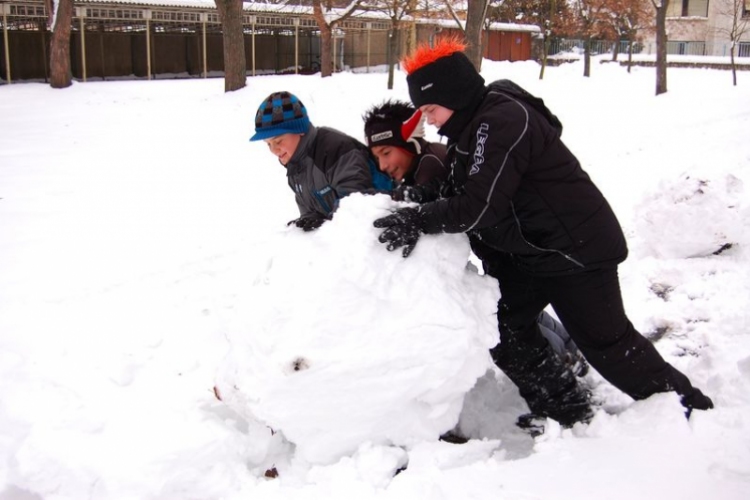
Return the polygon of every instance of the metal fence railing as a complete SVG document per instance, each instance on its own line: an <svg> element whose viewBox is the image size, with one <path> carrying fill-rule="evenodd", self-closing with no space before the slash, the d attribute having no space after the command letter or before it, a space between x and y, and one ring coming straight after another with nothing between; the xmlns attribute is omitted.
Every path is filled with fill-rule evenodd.
<svg viewBox="0 0 750 500"><path fill-rule="evenodd" d="M667 53L673 55L702 56L730 56L731 43L709 43L702 41L668 41L667 46ZM564 56L565 54L580 55L584 54L584 40L578 39L553 39L550 44L549 56L555 55ZM629 50L627 41L615 42L611 41L593 40L589 42L591 55L612 54L616 45L619 44L618 50L620 54L626 54ZM655 42L642 43L636 42L633 47L634 54L652 55L656 53L656 46ZM750 57L750 42L740 42L737 46L735 53L735 57Z"/></svg>

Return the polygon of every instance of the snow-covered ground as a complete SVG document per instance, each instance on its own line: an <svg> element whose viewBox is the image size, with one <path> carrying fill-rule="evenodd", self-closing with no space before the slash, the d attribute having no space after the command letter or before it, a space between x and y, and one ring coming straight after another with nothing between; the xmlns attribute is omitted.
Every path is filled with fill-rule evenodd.
<svg viewBox="0 0 750 500"><path fill-rule="evenodd" d="M733 88L729 71L669 69L669 93L655 98L655 70L595 64L591 78L583 79L581 62L549 68L540 82L537 64L484 62L485 79L510 78L543 98L566 126L563 137L612 204L628 236L631 256L619 269L626 306L637 329L654 339L661 353L715 400L716 409L685 418L676 396L667 393L636 403L591 372L586 379L604 405L590 424L563 431L552 423L536 441L512 425L525 406L510 382L492 369L486 350L494 341L495 283L465 267L470 251L463 235L424 237L409 260L384 250L370 222L394 206L388 198L356 195L345 200L334 220L311 234L284 225L298 214L283 171L262 143L249 143L257 104L272 91L288 90L301 97L314 121L362 137L361 114L387 97L408 99L403 73L396 76L396 89L388 92L384 73L249 78L247 89L225 95L222 79L87 83L56 91L43 84L5 85L0 94L0 500L345 499L407 499L746 500L750 492L750 84L743 73ZM472 440L459 446L436 439L455 425Z"/></svg>

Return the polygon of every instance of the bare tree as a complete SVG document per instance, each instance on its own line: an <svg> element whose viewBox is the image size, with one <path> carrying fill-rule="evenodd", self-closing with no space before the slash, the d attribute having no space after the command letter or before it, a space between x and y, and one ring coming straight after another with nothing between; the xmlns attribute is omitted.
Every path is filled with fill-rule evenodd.
<svg viewBox="0 0 750 500"><path fill-rule="evenodd" d="M728 37L730 41L730 59L732 72L733 86L737 86L737 75L735 57L735 53L737 49L738 43L746 33L750 32L750 12L746 12L746 4L747 0L718 0L721 2L716 12L729 21L727 25L722 26L715 28L715 31Z"/></svg>
<svg viewBox="0 0 750 500"><path fill-rule="evenodd" d="M243 22L243 0L215 0L220 19L222 24L225 92L234 91L246 87L246 65Z"/></svg>
<svg viewBox="0 0 750 500"><path fill-rule="evenodd" d="M73 0L58 0L59 3L50 45L50 84L52 88L64 88L69 87L72 83L72 76L70 54L70 36L72 24L73 6Z"/></svg>
<svg viewBox="0 0 750 500"><path fill-rule="evenodd" d="M667 92L667 44L668 40L666 30L666 19L669 0L651 0L653 6L656 11L656 90L655 94L659 95Z"/></svg>
<svg viewBox="0 0 750 500"><path fill-rule="evenodd" d="M452 4L452 0L443 0L446 7L450 15L456 22L460 30L465 33L465 27L461 19L456 12Z"/></svg>
<svg viewBox="0 0 750 500"><path fill-rule="evenodd" d="M402 31L404 17L412 14L417 9L417 3L412 0L377 0L370 1L365 9L371 11L381 12L388 16L391 22L391 29L389 33L387 57L388 71L388 80L387 89L393 89L394 79L394 74L396 63L400 58L400 35Z"/></svg>
<svg viewBox="0 0 750 500"><path fill-rule="evenodd" d="M578 28L578 33L584 42L584 77L589 77L591 73L591 43L593 39L607 38L607 31L611 30L610 25L604 21L608 15L607 0L573 0L574 10Z"/></svg>
<svg viewBox="0 0 750 500"><path fill-rule="evenodd" d="M652 28L653 24L653 12L650 0L607 0L607 9L609 15L603 18L602 22L608 23L610 27L615 33L615 48L613 51L613 61L617 61L619 49L620 41L624 40L628 42L628 62L627 67L629 72L631 71L632 61L632 56L635 42L639 41L639 35L641 31Z"/></svg>
<svg viewBox="0 0 750 500"><path fill-rule="evenodd" d="M554 31L554 27L557 11L557 0L550 0L546 5L542 5L538 15L538 24L543 35L542 54L542 63L541 65L539 79L543 79L547 63L547 59L549 52L550 44ZM561 2L565 4L567 2Z"/></svg>
<svg viewBox="0 0 750 500"><path fill-rule="evenodd" d="M451 0L444 0L445 5L450 15L456 22L459 28L463 33L466 45L465 54L479 72L481 68L483 50L482 35L484 31L490 0L466 0L466 21L464 23L456 12Z"/></svg>
<svg viewBox="0 0 750 500"><path fill-rule="evenodd" d="M344 8L336 12L333 11L330 2L323 6L323 0L312 0L313 8L313 15L321 32L321 77L328 77L332 75L333 67L332 51L333 45L333 33L339 23L352 16L357 10L362 2L362 0L353 0Z"/></svg>
<svg viewBox="0 0 750 500"><path fill-rule="evenodd" d="M489 0L467 0L467 14L465 34L465 38L467 45L465 51L466 55L479 72L481 69L483 50L483 33L489 4Z"/></svg>

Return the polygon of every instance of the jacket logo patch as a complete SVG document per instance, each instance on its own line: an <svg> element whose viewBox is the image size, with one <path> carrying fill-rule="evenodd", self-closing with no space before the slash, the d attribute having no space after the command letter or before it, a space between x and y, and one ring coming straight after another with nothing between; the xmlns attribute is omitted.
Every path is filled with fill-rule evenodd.
<svg viewBox="0 0 750 500"><path fill-rule="evenodd" d="M371 142L377 142L386 139L392 138L393 136L393 132L389 130L390 131L386 131L372 135L370 139Z"/></svg>
<svg viewBox="0 0 750 500"><path fill-rule="evenodd" d="M477 142L474 154L474 161L469 171L469 175L473 175L479 172L482 164L484 163L485 144L488 137L487 132L490 126L486 123L481 123L476 134L477 138Z"/></svg>

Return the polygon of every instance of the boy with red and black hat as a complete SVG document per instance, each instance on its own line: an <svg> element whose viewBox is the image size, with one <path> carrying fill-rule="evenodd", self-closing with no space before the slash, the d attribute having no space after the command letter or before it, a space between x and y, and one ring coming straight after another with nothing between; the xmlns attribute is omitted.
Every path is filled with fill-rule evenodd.
<svg viewBox="0 0 750 500"><path fill-rule="evenodd" d="M566 427L592 418L588 392L556 357L540 333L536 317L550 303L588 362L608 381L638 401L660 392L677 391L688 416L693 409L711 409L714 403L690 382L686 376L666 362L647 339L637 332L625 314L616 267L628 256L624 233L607 201L560 138L563 126L541 101L506 79L487 85L463 52L464 45L454 40L441 40L434 48L423 46L404 62L411 101L447 139L451 172L452 195L414 208L405 208L375 222L375 226L385 229L378 238L392 250L403 246L407 257L422 234L467 232L474 252L482 261L485 272L498 279L502 297L498 304L500 343L491 351L495 363L518 387L533 413L519 420L519 424L529 423L533 417L552 418Z"/></svg>
<svg viewBox="0 0 750 500"><path fill-rule="evenodd" d="M377 160L379 169L389 175L395 181L396 186L392 193L392 198L401 201L427 202L438 198L441 185L447 180L449 172L445 162L447 151L445 146L439 143L427 142L424 138L424 129L422 113L410 104L396 100L389 100L369 109L363 117L366 141L372 155Z"/></svg>

